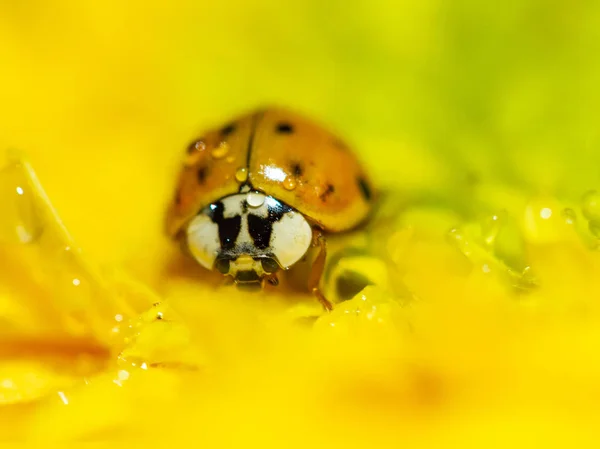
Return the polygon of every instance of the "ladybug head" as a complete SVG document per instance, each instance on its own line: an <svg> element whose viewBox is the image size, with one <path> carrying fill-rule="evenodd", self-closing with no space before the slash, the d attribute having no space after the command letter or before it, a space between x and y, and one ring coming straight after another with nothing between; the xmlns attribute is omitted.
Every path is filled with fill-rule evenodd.
<svg viewBox="0 0 600 449"><path fill-rule="evenodd" d="M187 244L191 253L200 264L209 269L213 269L232 277L237 285L258 284L266 277L270 277L281 268L286 269L294 264L306 254L312 239L312 229L303 215L294 209L272 197L258 192L249 192L227 196L203 209L190 223L187 228Z"/></svg>

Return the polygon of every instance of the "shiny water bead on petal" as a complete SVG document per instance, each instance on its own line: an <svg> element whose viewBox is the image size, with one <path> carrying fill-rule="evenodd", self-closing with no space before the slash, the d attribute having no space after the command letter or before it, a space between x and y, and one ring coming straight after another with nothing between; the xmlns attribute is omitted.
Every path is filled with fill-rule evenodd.
<svg viewBox="0 0 600 449"><path fill-rule="evenodd" d="M583 196L582 203L582 212L585 217L590 220L600 221L600 195L597 191L593 190L588 192Z"/></svg>
<svg viewBox="0 0 600 449"><path fill-rule="evenodd" d="M29 243L34 241L42 234L43 221L39 210L36 206L36 198L33 190L25 175L24 168L21 164L16 163L0 170L0 241L7 241L23 243Z"/></svg>
<svg viewBox="0 0 600 449"><path fill-rule="evenodd" d="M460 229L456 228L452 228L447 234L447 239L449 243L454 245L466 256L471 256L472 252L471 246L469 241Z"/></svg>
<svg viewBox="0 0 600 449"><path fill-rule="evenodd" d="M482 237L486 245L493 245L505 221L505 214L503 213L501 214L495 214L491 216L484 220L481 227L482 229Z"/></svg>
<svg viewBox="0 0 600 449"><path fill-rule="evenodd" d="M576 214L574 210L570 208L565 208L562 213L563 218L567 224L571 225L575 224L576 220Z"/></svg>
<svg viewBox="0 0 600 449"><path fill-rule="evenodd" d="M373 337L378 336L397 337L407 330L407 322L399 304L392 296L375 286L368 286L359 294L352 299L337 305L331 313L322 315L314 324L315 331L323 332L345 338L363 338L367 336ZM393 346L400 343L395 337L386 342Z"/></svg>
<svg viewBox="0 0 600 449"><path fill-rule="evenodd" d="M529 202L525 210L523 218L523 229L525 238L530 242L536 244L546 244L563 240L570 238L570 229L561 217L561 213L564 207L553 198L536 198Z"/></svg>
<svg viewBox="0 0 600 449"><path fill-rule="evenodd" d="M552 210L549 208L545 207L540 210L540 217L543 219L549 219L552 215Z"/></svg>

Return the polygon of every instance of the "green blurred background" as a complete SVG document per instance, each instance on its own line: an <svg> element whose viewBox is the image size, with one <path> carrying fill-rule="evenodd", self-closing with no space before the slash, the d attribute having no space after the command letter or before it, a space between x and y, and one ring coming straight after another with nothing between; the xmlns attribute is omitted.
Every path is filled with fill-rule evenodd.
<svg viewBox="0 0 600 449"><path fill-rule="evenodd" d="M372 1L166 1L12 1L0 5L0 148L13 147L27 152L57 208L80 243L104 262L136 261L130 254L149 254L160 249L148 244L161 228L164 206L171 196L173 178L186 144L203 129L260 105L275 103L300 110L331 126L353 143L378 182L408 196L420 191L449 195L464 203L472 200L464 194L473 183L508 186L525 195L543 193L571 200L598 184L600 165L598 123L600 94L600 2L588 1L521 1L491 2L470 0Z"/></svg>

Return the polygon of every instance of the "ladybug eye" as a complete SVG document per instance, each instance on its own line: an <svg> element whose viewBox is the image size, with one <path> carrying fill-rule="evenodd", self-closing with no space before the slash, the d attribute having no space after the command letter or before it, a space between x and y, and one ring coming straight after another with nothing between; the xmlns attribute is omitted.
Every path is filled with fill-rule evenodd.
<svg viewBox="0 0 600 449"><path fill-rule="evenodd" d="M268 273L272 273L276 272L279 268L279 266L276 261L272 258L268 257L270 258L265 258L261 259L261 262L263 270Z"/></svg>
<svg viewBox="0 0 600 449"><path fill-rule="evenodd" d="M215 262L215 268L220 272L223 274L227 274L229 272L230 268L230 260L222 258L221 259L217 259Z"/></svg>

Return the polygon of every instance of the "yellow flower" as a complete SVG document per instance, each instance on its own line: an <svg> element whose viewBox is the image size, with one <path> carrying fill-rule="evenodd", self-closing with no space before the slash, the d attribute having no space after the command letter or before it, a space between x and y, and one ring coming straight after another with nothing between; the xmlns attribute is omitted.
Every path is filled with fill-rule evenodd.
<svg viewBox="0 0 600 449"><path fill-rule="evenodd" d="M0 440L26 440L40 444L96 440L210 447L532 447L595 446L600 367L600 272L597 177L600 162L597 129L598 79L596 30L600 9L596 4L564 5L531 0L495 8L474 0L455 2L240 2L78 2L68 0L48 2L8 2L0 7L0 99L0 148L17 148L0 165ZM162 233L165 212L185 147L202 130L248 108L275 102L313 113L348 137L387 194L367 228L331 239L324 289L338 304L332 313L322 314L319 304L297 287L307 266L299 266L280 286L254 295L240 292L186 258Z"/></svg>

